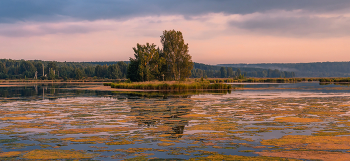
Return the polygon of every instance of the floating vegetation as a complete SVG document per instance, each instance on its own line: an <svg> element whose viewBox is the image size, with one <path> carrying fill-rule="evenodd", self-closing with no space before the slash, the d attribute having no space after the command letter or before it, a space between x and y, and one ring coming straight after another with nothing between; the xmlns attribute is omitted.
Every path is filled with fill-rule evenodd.
<svg viewBox="0 0 350 161"><path fill-rule="evenodd" d="M114 132L127 131L134 128L122 127L115 127L113 128L90 128L74 129L59 130L55 130L49 132L52 134L91 134L103 132Z"/></svg>
<svg viewBox="0 0 350 161"><path fill-rule="evenodd" d="M66 141L76 142L83 143L92 144L103 143L111 140L110 137L106 136L91 136L87 137L82 137L81 139L73 138L64 138L61 140Z"/></svg>
<svg viewBox="0 0 350 161"><path fill-rule="evenodd" d="M134 144L134 142L126 140L121 141L109 142L105 143L108 145L121 145Z"/></svg>
<svg viewBox="0 0 350 161"><path fill-rule="evenodd" d="M274 121L281 122L286 122L301 123L317 122L322 122L322 120L321 119L313 118L306 118L290 117L280 117L275 119L274 120Z"/></svg>
<svg viewBox="0 0 350 161"><path fill-rule="evenodd" d="M23 116L22 117L18 116L20 117L6 117L0 118L0 120L4 120L2 121L9 120L30 120L35 118L31 117L27 117Z"/></svg>
<svg viewBox="0 0 350 161"><path fill-rule="evenodd" d="M264 161L268 160L279 161L296 161L296 159L289 159L278 157L259 157L261 156L255 157L244 156L230 155L211 155L206 157L202 157L192 158L188 160L190 161L194 161L198 160L205 161L216 161L231 160L248 161Z"/></svg>
<svg viewBox="0 0 350 161"><path fill-rule="evenodd" d="M13 157L19 156L25 152L19 151L9 151L11 152L6 152L0 153L0 158L4 158Z"/></svg>
<svg viewBox="0 0 350 161"><path fill-rule="evenodd" d="M23 158L28 159L39 160L37 159L43 160L62 159L87 159L92 158L97 156L97 154L93 154L80 151L66 150L48 150L42 149L44 150L33 150L27 153L22 156Z"/></svg>
<svg viewBox="0 0 350 161"><path fill-rule="evenodd" d="M262 145L270 145L287 148L297 149L301 149L322 150L337 150L335 149L341 150L350 149L350 136L319 136L299 135L286 135L281 138L277 139L272 139L260 141Z"/></svg>
<svg viewBox="0 0 350 161"><path fill-rule="evenodd" d="M332 161L344 161L349 160L350 156L350 154L349 153L339 152L318 151L317 151L268 151L264 152L258 152L256 153L263 156L276 157L290 158L301 159L315 160Z"/></svg>
<svg viewBox="0 0 350 161"><path fill-rule="evenodd" d="M156 145L161 146L172 146L176 144L174 143L159 143Z"/></svg>
<svg viewBox="0 0 350 161"><path fill-rule="evenodd" d="M18 139L14 138L10 139L0 139L0 143L10 143L14 142L19 141Z"/></svg>
<svg viewBox="0 0 350 161"><path fill-rule="evenodd" d="M336 95L324 93L312 93L298 92L286 96L284 92L268 91L234 91L230 94L222 93L206 93L194 92L195 95L185 94L180 97L172 95L160 96L163 92L157 91L157 96L153 97L138 94L126 93L91 93L81 90L84 95L65 93L65 97L57 96L58 99L30 98L26 99L14 98L0 98L0 160L157 160L299 160L348 160L350 145L350 97L345 93ZM345 90L347 86L341 86L331 90ZM55 94L50 94L50 98L55 96Z"/></svg>

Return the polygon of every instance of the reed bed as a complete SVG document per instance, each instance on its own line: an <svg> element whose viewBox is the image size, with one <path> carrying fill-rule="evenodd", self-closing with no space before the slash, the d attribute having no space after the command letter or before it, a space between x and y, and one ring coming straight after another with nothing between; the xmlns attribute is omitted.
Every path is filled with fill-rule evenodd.
<svg viewBox="0 0 350 161"><path fill-rule="evenodd" d="M208 81L204 81L202 82L145 82L125 83L104 83L104 86L111 86L111 88L124 89L134 89L153 90L162 90L173 91L194 90L223 90L232 89L231 85L222 83L211 83Z"/></svg>
<svg viewBox="0 0 350 161"><path fill-rule="evenodd" d="M305 81L314 81L314 79L308 78L253 78L237 79L233 79L227 78L229 79L209 79L207 80L211 83L239 83L244 82L255 83L253 82L260 83L291 83Z"/></svg>
<svg viewBox="0 0 350 161"><path fill-rule="evenodd" d="M337 82L341 83L342 82L350 82L350 78L323 78L319 79L319 82Z"/></svg>

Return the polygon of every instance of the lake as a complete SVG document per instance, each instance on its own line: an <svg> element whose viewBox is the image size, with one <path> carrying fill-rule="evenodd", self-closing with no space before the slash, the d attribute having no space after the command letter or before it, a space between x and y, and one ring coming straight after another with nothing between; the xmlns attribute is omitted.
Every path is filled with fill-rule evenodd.
<svg viewBox="0 0 350 161"><path fill-rule="evenodd" d="M234 89L229 91L183 92L131 92L90 90L89 86L100 86L101 84L84 85L80 84L38 84L15 86L0 86L0 160L68 160L72 159L85 160L300 160L349 160L350 156L350 90L349 84L320 84L316 82L301 82L289 84L268 83L244 84L232 83Z"/></svg>

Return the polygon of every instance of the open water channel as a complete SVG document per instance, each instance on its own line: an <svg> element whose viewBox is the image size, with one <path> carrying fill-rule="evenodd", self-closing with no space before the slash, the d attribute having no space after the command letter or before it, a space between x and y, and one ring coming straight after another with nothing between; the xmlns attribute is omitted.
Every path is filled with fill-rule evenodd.
<svg viewBox="0 0 350 161"><path fill-rule="evenodd" d="M68 84L42 84L22 86L0 86L0 160L150 160L334 160L350 160L350 87L346 84L320 84L316 82L302 82L291 84L231 84L236 89L229 91L192 92L169 93L157 92L123 92L90 90L84 86Z"/></svg>

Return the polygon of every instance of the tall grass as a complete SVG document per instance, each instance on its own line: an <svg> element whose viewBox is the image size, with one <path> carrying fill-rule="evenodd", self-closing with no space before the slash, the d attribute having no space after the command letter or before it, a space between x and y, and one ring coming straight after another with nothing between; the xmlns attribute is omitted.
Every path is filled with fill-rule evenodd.
<svg viewBox="0 0 350 161"><path fill-rule="evenodd" d="M220 83L211 83L207 81L203 82L190 82L192 83L186 82L182 83L182 82L169 83L165 82L149 82L143 83L145 82L137 83L104 83L105 86L111 86L112 88L125 89L133 89L154 90L162 90L173 91L194 90L198 90L217 89L215 90L224 89L232 89L231 85Z"/></svg>
<svg viewBox="0 0 350 161"><path fill-rule="evenodd" d="M254 78L236 79L229 79L231 78L226 79L222 78L223 79L209 79L209 82L212 83L239 83L243 82L254 83L254 82L261 83L267 82L272 83L292 83L297 82L306 81L309 79L303 78Z"/></svg>
<svg viewBox="0 0 350 161"><path fill-rule="evenodd" d="M322 78L318 80L320 81L318 82L350 82L350 78Z"/></svg>

